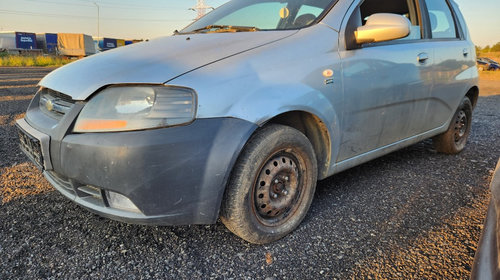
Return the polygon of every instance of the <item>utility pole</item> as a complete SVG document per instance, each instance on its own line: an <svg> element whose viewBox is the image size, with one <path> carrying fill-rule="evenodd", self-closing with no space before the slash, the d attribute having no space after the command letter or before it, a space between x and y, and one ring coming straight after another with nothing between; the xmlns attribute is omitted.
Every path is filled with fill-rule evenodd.
<svg viewBox="0 0 500 280"><path fill-rule="evenodd" d="M198 13L196 19L194 20L196 20L204 16L207 12L207 10L211 9L215 9L214 8L205 4L205 0L197 0L197 5L189 9L190 10L196 11Z"/></svg>
<svg viewBox="0 0 500 280"><path fill-rule="evenodd" d="M95 2L92 3L97 7L97 37L100 38L100 9L99 5Z"/></svg>

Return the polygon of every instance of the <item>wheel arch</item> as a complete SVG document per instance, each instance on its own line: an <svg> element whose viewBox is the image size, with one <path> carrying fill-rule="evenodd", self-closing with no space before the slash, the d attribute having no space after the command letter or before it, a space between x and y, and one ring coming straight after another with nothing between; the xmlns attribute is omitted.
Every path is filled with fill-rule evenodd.
<svg viewBox="0 0 500 280"><path fill-rule="evenodd" d="M479 94L479 88L476 86L472 86L474 87L470 88L466 94L466 97L468 97L472 104L473 109L475 108L478 100Z"/></svg>
<svg viewBox="0 0 500 280"><path fill-rule="evenodd" d="M302 111L290 111L288 112L282 113L266 121L262 126L269 124L279 124L289 126L302 132L309 140L313 146L318 164L318 179L325 179L328 175L331 159L331 140L330 133L325 123L317 116L308 112Z"/></svg>

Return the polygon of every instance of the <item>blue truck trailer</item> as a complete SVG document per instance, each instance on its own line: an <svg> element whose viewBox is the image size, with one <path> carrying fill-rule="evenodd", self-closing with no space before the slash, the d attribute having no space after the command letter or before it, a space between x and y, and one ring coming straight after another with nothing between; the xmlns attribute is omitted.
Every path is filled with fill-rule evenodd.
<svg viewBox="0 0 500 280"><path fill-rule="evenodd" d="M9 31L7 32L0 32L0 49L11 51L36 50L37 48L36 35L35 33L21 32Z"/></svg>
<svg viewBox="0 0 500 280"><path fill-rule="evenodd" d="M57 52L58 39L58 35L54 33L41 33L43 34L38 34L36 35L37 43L37 47L41 49L46 53L52 54Z"/></svg>
<svg viewBox="0 0 500 280"><path fill-rule="evenodd" d="M16 47L19 49L24 49L28 50L33 49L37 49L36 35L35 33L21 32L15 32L16 36Z"/></svg>
<svg viewBox="0 0 500 280"><path fill-rule="evenodd" d="M103 51L109 50L112 49L117 48L117 40L113 38L98 38L98 45L100 50Z"/></svg>

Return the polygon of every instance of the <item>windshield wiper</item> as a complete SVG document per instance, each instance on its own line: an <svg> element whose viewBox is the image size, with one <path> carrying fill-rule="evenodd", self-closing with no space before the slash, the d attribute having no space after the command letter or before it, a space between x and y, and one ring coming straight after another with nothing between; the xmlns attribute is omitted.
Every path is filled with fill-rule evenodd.
<svg viewBox="0 0 500 280"><path fill-rule="evenodd" d="M256 27L245 26L241 26L221 25L209 25L202 28L196 29L187 33L199 33L205 31L208 33L213 32L215 33L220 32L255 32L260 30L260 29Z"/></svg>

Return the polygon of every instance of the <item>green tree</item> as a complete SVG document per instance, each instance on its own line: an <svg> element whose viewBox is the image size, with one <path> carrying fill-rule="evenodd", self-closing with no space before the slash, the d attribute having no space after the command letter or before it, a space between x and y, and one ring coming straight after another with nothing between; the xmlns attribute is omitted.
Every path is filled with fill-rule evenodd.
<svg viewBox="0 0 500 280"><path fill-rule="evenodd" d="M477 58L478 57L479 57L482 51L482 48L481 47L476 45L475 48Z"/></svg>
<svg viewBox="0 0 500 280"><path fill-rule="evenodd" d="M493 46L491 47L490 51L493 52L500 52L500 42L497 43Z"/></svg>

